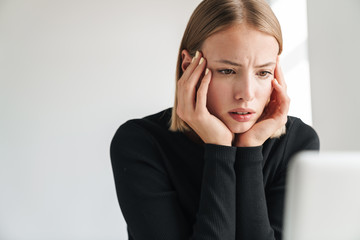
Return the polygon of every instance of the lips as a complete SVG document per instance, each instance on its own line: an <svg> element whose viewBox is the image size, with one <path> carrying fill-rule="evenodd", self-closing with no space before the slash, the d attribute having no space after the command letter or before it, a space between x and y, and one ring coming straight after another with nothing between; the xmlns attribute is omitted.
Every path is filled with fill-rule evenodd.
<svg viewBox="0 0 360 240"><path fill-rule="evenodd" d="M255 115L255 111L251 109L247 108L236 108L238 109L234 109L230 111L229 112L230 116L235 120L239 122L246 122L251 120Z"/></svg>
<svg viewBox="0 0 360 240"><path fill-rule="evenodd" d="M243 115L250 114L250 112L231 112L234 114Z"/></svg>

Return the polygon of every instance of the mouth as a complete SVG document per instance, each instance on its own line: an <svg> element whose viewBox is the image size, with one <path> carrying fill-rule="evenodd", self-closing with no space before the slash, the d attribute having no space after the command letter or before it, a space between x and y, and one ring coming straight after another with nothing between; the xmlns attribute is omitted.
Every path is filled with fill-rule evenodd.
<svg viewBox="0 0 360 240"><path fill-rule="evenodd" d="M229 112L230 116L235 120L239 122L246 122L251 120L255 115L255 111L254 111L250 109L234 109Z"/></svg>
<svg viewBox="0 0 360 240"><path fill-rule="evenodd" d="M239 115L243 115L252 114L249 112L231 112L230 113Z"/></svg>

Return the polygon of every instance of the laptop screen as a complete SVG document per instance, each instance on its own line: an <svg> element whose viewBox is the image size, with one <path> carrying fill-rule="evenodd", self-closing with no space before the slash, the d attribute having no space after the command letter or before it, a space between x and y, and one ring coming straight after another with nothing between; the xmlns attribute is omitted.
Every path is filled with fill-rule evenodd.
<svg viewBox="0 0 360 240"><path fill-rule="evenodd" d="M287 179L285 203L284 230L283 239L288 240L335 240L360 239L360 152L301 152L293 157L289 165Z"/></svg>

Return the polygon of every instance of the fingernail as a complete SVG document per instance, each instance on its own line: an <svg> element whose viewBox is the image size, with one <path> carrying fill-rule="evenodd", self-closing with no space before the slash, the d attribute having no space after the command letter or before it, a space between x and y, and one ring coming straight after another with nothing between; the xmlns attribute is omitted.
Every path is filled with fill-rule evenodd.
<svg viewBox="0 0 360 240"><path fill-rule="evenodd" d="M196 51L195 57L192 58L192 64L194 62L197 57L198 59L199 53L199 51Z"/></svg>
<svg viewBox="0 0 360 240"><path fill-rule="evenodd" d="M203 62L204 60L203 56L200 60L199 64L200 66Z"/></svg>
<svg viewBox="0 0 360 240"><path fill-rule="evenodd" d="M276 81L278 80L274 78L275 83L279 85L278 81Z"/></svg>
<svg viewBox="0 0 360 240"><path fill-rule="evenodd" d="M209 73L209 69L207 68L206 67L205 75L207 75Z"/></svg>

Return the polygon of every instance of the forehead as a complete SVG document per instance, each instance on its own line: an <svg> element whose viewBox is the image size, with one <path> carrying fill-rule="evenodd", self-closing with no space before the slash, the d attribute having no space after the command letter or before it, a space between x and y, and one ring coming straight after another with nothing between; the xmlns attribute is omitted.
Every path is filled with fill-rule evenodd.
<svg viewBox="0 0 360 240"><path fill-rule="evenodd" d="M261 61L271 59L277 56L279 49L278 43L274 37L268 34L259 31L245 24L238 24L216 33L207 38L204 42L202 49L205 58L209 60L222 59L228 59L240 61L245 60Z"/></svg>

